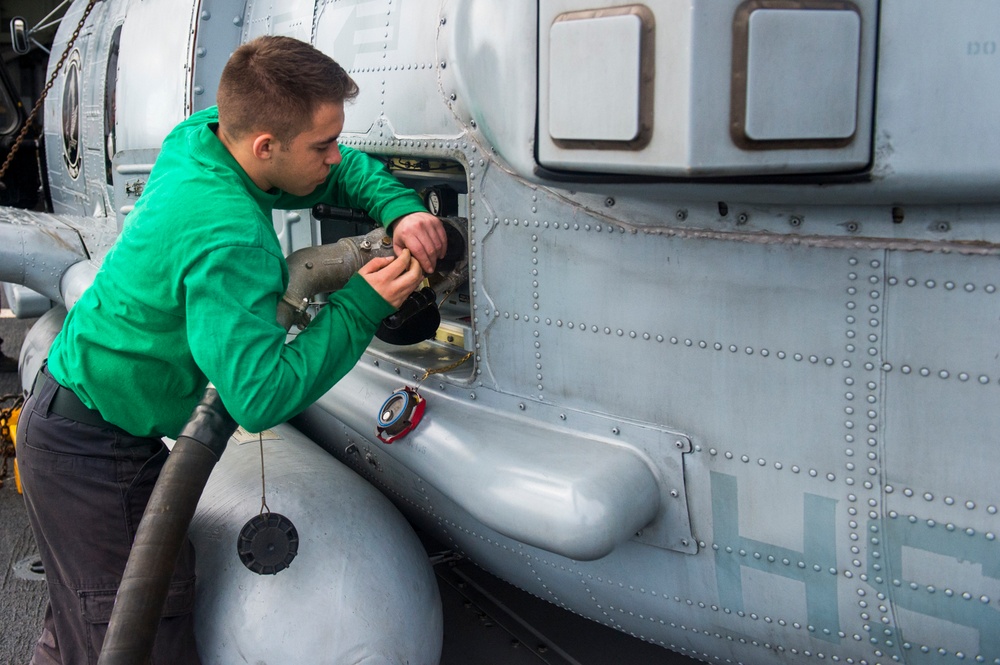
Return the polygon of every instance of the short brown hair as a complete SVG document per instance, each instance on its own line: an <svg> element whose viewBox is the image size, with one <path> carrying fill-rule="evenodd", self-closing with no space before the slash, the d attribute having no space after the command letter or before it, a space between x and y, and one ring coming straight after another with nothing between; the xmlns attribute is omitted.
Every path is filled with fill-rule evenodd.
<svg viewBox="0 0 1000 665"><path fill-rule="evenodd" d="M323 103L342 103L355 98L359 92L358 86L339 64L307 42L284 36L261 36L239 46L231 56L222 73L217 93L220 121L223 131L238 139L251 131L266 131L274 134L279 141L288 141L309 127L315 110Z"/></svg>

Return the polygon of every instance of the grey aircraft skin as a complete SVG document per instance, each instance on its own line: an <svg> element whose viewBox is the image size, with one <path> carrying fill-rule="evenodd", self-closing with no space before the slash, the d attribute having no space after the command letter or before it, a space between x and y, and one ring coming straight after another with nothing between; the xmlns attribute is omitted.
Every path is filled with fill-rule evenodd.
<svg viewBox="0 0 1000 665"><path fill-rule="evenodd" d="M555 606L706 663L1000 664L1000 445L1000 94L1000 4L992 0L564 0L99 0L45 102L43 124L52 212L2 209L0 279L21 286L26 316L47 310L21 352L22 383L29 385L62 318L88 284L141 191L165 133L188 114L211 105L221 68L236 45L262 34L283 34L309 41L344 65L363 92L348 108L342 142L384 160L438 212L467 224L468 281L441 304L442 324L434 338L407 346L375 341L353 371L295 421L266 433L269 507L292 518L303 540L299 558L277 576L252 575L231 548L241 524L260 507L258 435L234 438L209 483L191 531L199 553L199 645L206 662L438 662L442 616L432 574L403 514L459 554ZM402 385L418 387L427 411L414 431L388 445L375 436L382 404ZM329 240L329 224L301 210L275 212L274 225L288 253ZM51 69L88 3L78 0L69 9L53 44Z"/></svg>

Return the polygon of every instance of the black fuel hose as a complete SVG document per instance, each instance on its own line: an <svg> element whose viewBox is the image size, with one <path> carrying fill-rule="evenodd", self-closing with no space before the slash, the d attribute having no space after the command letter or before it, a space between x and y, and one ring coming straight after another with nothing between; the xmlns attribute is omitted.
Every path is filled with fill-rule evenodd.
<svg viewBox="0 0 1000 665"><path fill-rule="evenodd" d="M175 564L200 498L210 475L237 426L223 404L215 388L210 386L174 445L156 483L140 523L117 594L112 614L97 665L140 665L148 662L165 604Z"/></svg>

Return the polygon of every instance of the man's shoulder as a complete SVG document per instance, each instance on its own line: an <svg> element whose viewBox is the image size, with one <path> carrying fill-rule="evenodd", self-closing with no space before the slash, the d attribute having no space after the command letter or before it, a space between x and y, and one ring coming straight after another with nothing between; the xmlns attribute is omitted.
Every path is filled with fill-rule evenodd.
<svg viewBox="0 0 1000 665"><path fill-rule="evenodd" d="M194 147L197 151L198 145L205 142L204 132L211 132L211 126L218 123L218 108L213 106L196 112L176 124L165 137L161 145L160 156L176 153L180 155L189 154Z"/></svg>
<svg viewBox="0 0 1000 665"><path fill-rule="evenodd" d="M185 119L178 123L174 129L174 131L195 126L201 126L218 122L218 106L212 106L207 108L194 112Z"/></svg>

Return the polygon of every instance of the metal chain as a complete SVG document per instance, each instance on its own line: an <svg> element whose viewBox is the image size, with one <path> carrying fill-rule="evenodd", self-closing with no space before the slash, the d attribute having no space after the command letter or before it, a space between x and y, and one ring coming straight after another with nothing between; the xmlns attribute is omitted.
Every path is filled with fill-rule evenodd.
<svg viewBox="0 0 1000 665"><path fill-rule="evenodd" d="M99 0L89 0L79 23L68 42L65 50L56 65L42 92L28 116L8 155L0 169L0 181L4 177L15 155L21 146L41 106L77 39L89 14Z"/></svg>
<svg viewBox="0 0 1000 665"><path fill-rule="evenodd" d="M0 488L2 488L8 471L8 459L15 457L15 451L13 439L10 428L10 421L14 411L20 407L23 403L23 395L12 394L0 397L0 403L5 403L11 400L14 400L13 404L9 407L0 410Z"/></svg>
<svg viewBox="0 0 1000 665"><path fill-rule="evenodd" d="M469 352L458 361L443 367L428 369L424 374L417 382L417 387L432 374L443 373L449 371L458 367L464 363L472 357L473 353Z"/></svg>

